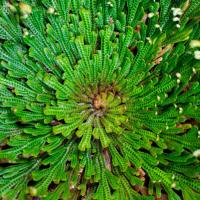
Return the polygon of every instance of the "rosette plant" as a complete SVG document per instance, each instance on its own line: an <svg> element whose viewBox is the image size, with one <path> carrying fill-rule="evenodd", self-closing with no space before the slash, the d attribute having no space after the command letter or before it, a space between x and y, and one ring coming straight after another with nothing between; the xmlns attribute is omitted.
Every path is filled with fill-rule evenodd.
<svg viewBox="0 0 200 200"><path fill-rule="evenodd" d="M16 1L1 1L0 14L0 198L4 200L25 200L30 199L53 200L151 200L156 199L183 200L195 200L200 199L200 133L199 129L200 115L200 24L200 0L162 0L158 1L148 0L31 0Z"/></svg>

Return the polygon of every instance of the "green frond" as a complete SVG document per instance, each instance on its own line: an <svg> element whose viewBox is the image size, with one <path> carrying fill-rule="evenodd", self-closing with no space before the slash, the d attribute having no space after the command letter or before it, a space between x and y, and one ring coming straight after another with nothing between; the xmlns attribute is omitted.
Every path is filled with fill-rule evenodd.
<svg viewBox="0 0 200 200"><path fill-rule="evenodd" d="M181 200L195 200L200 199L200 183L199 179L200 167L200 84L200 51L199 0L184 0L180 1L160 0L155 1L145 0L37 0L10 1L0 0L0 199L13 200L41 199L46 200L76 200L80 199L89 200L149 200L158 199Z"/></svg>

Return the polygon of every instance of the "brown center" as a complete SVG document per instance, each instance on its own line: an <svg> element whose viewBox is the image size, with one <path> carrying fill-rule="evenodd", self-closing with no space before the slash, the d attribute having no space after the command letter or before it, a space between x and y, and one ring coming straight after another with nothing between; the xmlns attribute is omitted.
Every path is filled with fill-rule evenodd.
<svg viewBox="0 0 200 200"><path fill-rule="evenodd" d="M104 94L99 94L95 96L93 100L93 105L96 111L97 110L104 110L107 106L107 102L105 98L104 99Z"/></svg>

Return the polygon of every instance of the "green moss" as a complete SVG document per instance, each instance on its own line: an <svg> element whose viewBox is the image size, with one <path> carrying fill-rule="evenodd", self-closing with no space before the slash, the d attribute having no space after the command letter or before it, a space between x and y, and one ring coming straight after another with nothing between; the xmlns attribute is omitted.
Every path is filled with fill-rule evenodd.
<svg viewBox="0 0 200 200"><path fill-rule="evenodd" d="M200 167L200 133L199 129L200 115L200 55L200 28L199 24L200 14L200 0L171 1L167 0L154 1L150 0L41 0L26 0L22 1L1 1L0 14L0 157L0 198L9 200L16 199L21 200L36 197L45 200L95 199L100 200L148 200L159 198L173 200L190 200L200 199L200 183L199 179Z"/></svg>

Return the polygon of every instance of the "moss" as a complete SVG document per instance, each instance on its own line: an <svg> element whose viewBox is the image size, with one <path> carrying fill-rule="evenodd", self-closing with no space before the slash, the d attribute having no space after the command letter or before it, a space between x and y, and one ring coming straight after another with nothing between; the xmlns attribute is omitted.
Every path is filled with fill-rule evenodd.
<svg viewBox="0 0 200 200"><path fill-rule="evenodd" d="M0 18L0 148L0 198L8 200L38 198L46 200L70 199L125 200L158 199L181 200L200 199L200 183L199 179L200 167L200 139L199 123L200 119L200 64L198 55L200 35L199 19L200 15L200 0L171 1L167 0L154 1L148 0L56 0L25 0L23 1L1 1Z"/></svg>

